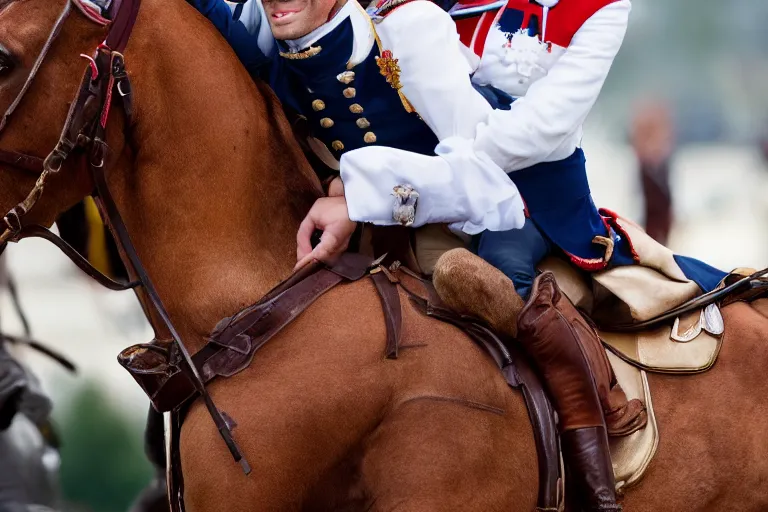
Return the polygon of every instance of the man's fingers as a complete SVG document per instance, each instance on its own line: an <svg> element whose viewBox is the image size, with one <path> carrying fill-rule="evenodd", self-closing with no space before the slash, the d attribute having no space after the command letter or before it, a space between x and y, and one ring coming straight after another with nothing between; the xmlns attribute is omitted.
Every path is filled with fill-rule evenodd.
<svg viewBox="0 0 768 512"><path fill-rule="evenodd" d="M342 181L340 177L335 177L329 186L328 193L328 197L337 197L344 196L344 186Z"/></svg>
<svg viewBox="0 0 768 512"><path fill-rule="evenodd" d="M308 214L302 222L297 233L297 260L301 260L312 253L313 249L311 243L311 238L317 226L313 216L314 207Z"/></svg>
<svg viewBox="0 0 768 512"><path fill-rule="evenodd" d="M346 250L349 245L349 238L346 233L338 234L332 225L323 233L320 243L315 248L313 252L314 259L321 261L327 264L333 264Z"/></svg>
<svg viewBox="0 0 768 512"><path fill-rule="evenodd" d="M306 255L298 261L294 268L294 272L296 272L315 261L314 253L310 252L310 253Z"/></svg>
<svg viewBox="0 0 768 512"><path fill-rule="evenodd" d="M349 241L354 231L355 223L349 220L345 199L341 197L329 198L318 199L301 224L297 233L297 263L293 270L297 270L315 260L329 264L333 264L336 260L348 247ZM312 249L312 241L315 230L321 230L323 233L316 247Z"/></svg>
<svg viewBox="0 0 768 512"><path fill-rule="evenodd" d="M314 249L312 252L313 258L324 263L332 263L338 249L339 244L337 236L329 230L324 231L319 244Z"/></svg>

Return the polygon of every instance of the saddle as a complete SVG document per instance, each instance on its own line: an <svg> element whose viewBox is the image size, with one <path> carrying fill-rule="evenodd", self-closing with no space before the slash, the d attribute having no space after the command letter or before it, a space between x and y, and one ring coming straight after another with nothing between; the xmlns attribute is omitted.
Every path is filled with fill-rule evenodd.
<svg viewBox="0 0 768 512"><path fill-rule="evenodd" d="M511 387L523 393L533 427L539 462L538 510L561 510L564 503L563 471L553 408L539 378L527 359L510 340L503 339L478 320L457 314L443 306L430 282L397 262L385 265L384 260L348 252L334 266L312 265L303 269L276 287L257 303L220 322L210 335L207 345L191 359L204 385L217 378L230 377L247 368L261 348L322 295L336 286L371 278L379 295L385 315L387 337L386 358L397 359L401 325L401 297L405 297L422 314L456 325L490 355ZM672 310L647 319L633 318L629 325L615 325L611 332L602 326L598 331L607 349L605 357L609 360L617 381L629 400L638 399L647 409L647 421L644 427L609 441L617 489L624 489L638 482L653 458L659 439L646 370L665 367L651 362L670 361L663 353L666 349L649 350L637 333L646 333L649 326L668 332L672 330L665 322L676 315L683 315L727 296L750 279L734 277L715 296L695 298ZM156 340L151 343L133 346L123 351L118 359L144 390L158 412L171 412L167 450L170 455L168 482L173 510L183 510L183 483L178 448L178 437L186 409L201 393L185 363L178 345L170 340ZM585 313L593 311L600 298L581 275L563 261L551 259L543 263L542 270L552 270L564 294ZM413 263L426 253L435 258L451 247L440 243L410 246L406 230L392 230L389 238L373 237L373 247L400 247L398 255ZM714 324L710 323L687 346L703 345ZM692 336L685 320L680 319L678 330ZM709 349L708 361L717 354L718 347ZM234 425L233 419L221 413L228 425ZM690 371L703 371L709 366L701 365ZM247 462L236 457L248 472ZM743 288L742 295L756 292ZM610 284L610 274L603 282ZM640 311L629 306L626 311Z"/></svg>
<svg viewBox="0 0 768 512"><path fill-rule="evenodd" d="M626 394L628 400L637 399L646 407L647 421L644 427L628 436L609 437L617 491L625 490L639 482L652 461L659 443L659 428L655 416L647 373L687 375L705 372L714 366L723 343L724 323L719 307L740 300L749 301L768 292L768 282L762 276L767 272L750 269L738 269L729 274L717 290L697 297L698 290L692 290L690 282L671 280L659 270L640 266L618 267L592 275L591 281L566 262L552 256L540 264L540 269L554 274L563 293L595 324L618 383Z"/></svg>
<svg viewBox="0 0 768 512"><path fill-rule="evenodd" d="M670 250L654 241L637 226L626 219L619 218L622 228L630 234L637 250L643 255L643 265L626 266L586 275L561 258L551 256L538 265L541 272L552 272L560 289L596 329L605 349L603 355L592 354L592 368L596 383L602 379L594 370L609 362L617 389L622 389L628 402L639 400L645 408L646 416L642 428L608 437L617 491L623 490L639 482L652 460L659 442L659 433L646 372L683 375L701 373L713 367L721 348L724 325L718 307L740 299L749 301L768 292L768 282L763 276L767 273L748 269L737 269L727 276L718 289L701 297L698 285L686 279L677 265ZM424 273L431 274L439 257L450 250L465 247L464 242L441 225L430 225L413 231L411 239L415 259Z"/></svg>

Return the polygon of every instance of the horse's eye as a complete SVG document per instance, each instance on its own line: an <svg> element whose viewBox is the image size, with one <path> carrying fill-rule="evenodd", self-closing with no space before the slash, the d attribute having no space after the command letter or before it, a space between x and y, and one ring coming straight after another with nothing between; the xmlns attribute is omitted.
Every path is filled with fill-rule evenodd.
<svg viewBox="0 0 768 512"><path fill-rule="evenodd" d="M4 75L8 73L13 69L14 65L14 61L11 56L0 47L0 76Z"/></svg>

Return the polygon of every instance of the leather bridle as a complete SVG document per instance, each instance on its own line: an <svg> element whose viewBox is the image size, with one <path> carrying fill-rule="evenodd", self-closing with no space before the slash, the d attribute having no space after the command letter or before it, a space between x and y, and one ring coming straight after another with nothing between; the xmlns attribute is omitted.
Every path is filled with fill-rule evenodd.
<svg viewBox="0 0 768 512"><path fill-rule="evenodd" d="M163 325L171 335L183 359L182 371L198 391L233 457L248 475L250 468L233 437L231 420L227 421L225 414L216 407L206 389L199 371L183 343L135 250L124 223L106 183L105 162L108 149L105 136L107 121L115 99L120 100L128 120L132 115L132 92L123 54L135 23L142 0L117 0L113 3L111 21L78 0L68 0L56 21L20 92L0 120L0 138L31 87L74 6L89 19L109 28L105 41L99 45L93 57L86 57L89 61L75 99L72 103L58 142L46 158L0 149L0 164L38 177L34 186L25 199L4 215L0 227L0 254L9 242L18 242L26 238L42 238L51 242L64 252L76 265L101 284L113 290L124 290L142 286L155 309ZM138 280L125 284L114 281L96 269L70 245L45 227L37 225L23 225L22 219L39 200L50 177L60 172L65 162L77 149L87 157L95 190L94 197Z"/></svg>
<svg viewBox="0 0 768 512"><path fill-rule="evenodd" d="M0 162L17 169L39 175L38 182L26 199L4 217L5 230L0 236L0 245L8 241L13 237L12 225L16 224L25 213L32 207L39 197L48 176L60 170L61 165L54 167L54 157L50 156L44 160L34 156L0 149ZM44 45L19 93L0 119L0 138L8 125L10 120L31 87L41 67L71 12L72 8L72 1L68 1L58 17Z"/></svg>

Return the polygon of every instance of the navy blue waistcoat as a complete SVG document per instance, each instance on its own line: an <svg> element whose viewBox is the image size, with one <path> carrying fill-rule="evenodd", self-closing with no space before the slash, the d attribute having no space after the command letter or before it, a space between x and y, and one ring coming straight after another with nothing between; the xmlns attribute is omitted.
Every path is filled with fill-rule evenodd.
<svg viewBox="0 0 768 512"><path fill-rule="evenodd" d="M352 53L354 36L351 20L347 18L337 27L311 46L322 48L317 55L301 59L276 58L272 75L272 87L282 102L308 118L315 137L322 141L337 159L346 152L372 144L395 148L432 156L439 140L417 113L406 110L398 93L380 72L376 59L382 50L375 43L367 59L348 70L347 64ZM279 43L280 50L286 51L284 44Z"/></svg>

